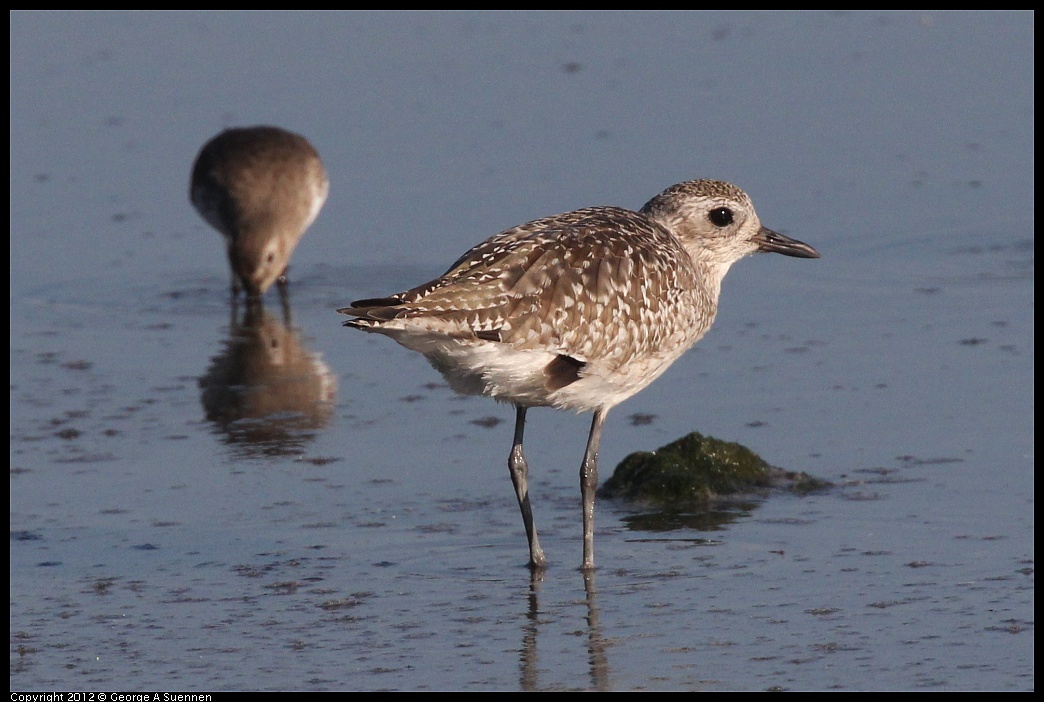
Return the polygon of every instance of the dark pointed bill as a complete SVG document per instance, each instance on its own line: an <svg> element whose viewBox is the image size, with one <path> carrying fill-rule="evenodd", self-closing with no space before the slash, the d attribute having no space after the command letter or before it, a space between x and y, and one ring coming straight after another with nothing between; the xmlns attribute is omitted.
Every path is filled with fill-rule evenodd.
<svg viewBox="0 0 1044 702"><path fill-rule="evenodd" d="M758 244L758 251L779 253L788 256L804 258L819 258L820 254L811 246L776 232L763 226L754 240Z"/></svg>

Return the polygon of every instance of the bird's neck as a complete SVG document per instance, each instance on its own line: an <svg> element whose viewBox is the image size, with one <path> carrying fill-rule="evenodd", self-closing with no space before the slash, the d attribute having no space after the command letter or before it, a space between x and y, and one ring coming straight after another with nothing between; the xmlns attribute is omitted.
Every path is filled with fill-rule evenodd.
<svg viewBox="0 0 1044 702"><path fill-rule="evenodd" d="M699 280L704 287L710 299L716 303L720 294L722 282L733 262L731 261L711 260L706 256L701 256L702 251L690 252L694 266L699 276Z"/></svg>

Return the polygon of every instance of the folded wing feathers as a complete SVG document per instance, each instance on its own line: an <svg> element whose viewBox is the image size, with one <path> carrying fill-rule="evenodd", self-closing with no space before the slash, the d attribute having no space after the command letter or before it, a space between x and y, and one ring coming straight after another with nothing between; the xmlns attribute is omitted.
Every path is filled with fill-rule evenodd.
<svg viewBox="0 0 1044 702"><path fill-rule="evenodd" d="M357 317L345 324L372 329L394 320L413 320L425 328L455 337L500 341L521 349L531 348L556 351L581 362L590 357L612 358L611 365L624 364L632 357L660 344L667 335L684 332L682 327L698 323L678 316L682 297L697 294L696 271L674 237L643 215L616 208L590 208L563 216L548 218L509 230L474 247L438 279L396 295L357 301L340 312ZM664 324L663 315L680 317Z"/></svg>

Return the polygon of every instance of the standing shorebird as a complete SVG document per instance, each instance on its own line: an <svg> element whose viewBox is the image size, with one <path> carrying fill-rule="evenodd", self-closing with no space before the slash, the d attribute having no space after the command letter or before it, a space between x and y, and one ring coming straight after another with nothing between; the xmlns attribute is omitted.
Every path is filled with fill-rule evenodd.
<svg viewBox="0 0 1044 702"><path fill-rule="evenodd" d="M250 298L259 298L276 280L285 294L285 273L295 246L319 213L328 195L328 178L317 152L305 138L277 127L256 126L225 130L204 145L196 158L190 182L190 200L203 218L224 236L232 274L231 290L234 298L243 287Z"/></svg>
<svg viewBox="0 0 1044 702"><path fill-rule="evenodd" d="M737 187L722 181L696 180L672 186L652 199L638 212L616 207L591 207L541 219L507 230L470 249L438 279L389 297L359 300L337 311L355 317L345 325L387 335L405 347L423 353L458 393L487 395L516 405L514 439L508 464L528 538L531 567L542 568L547 564L533 523L522 444L527 408L537 406L595 412L580 473L583 514L583 569L593 568L593 517L599 440L608 410L653 382L709 329L715 317L722 280L732 264L746 255L764 250L802 258L819 258L816 249L763 227L748 196Z"/></svg>

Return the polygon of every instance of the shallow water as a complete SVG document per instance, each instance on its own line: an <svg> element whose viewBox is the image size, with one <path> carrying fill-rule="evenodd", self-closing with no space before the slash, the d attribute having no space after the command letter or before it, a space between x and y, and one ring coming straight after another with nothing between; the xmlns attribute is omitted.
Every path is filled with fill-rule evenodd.
<svg viewBox="0 0 1044 702"><path fill-rule="evenodd" d="M757 690L1033 690L1033 13L710 13L11 14L11 690ZM759 255L733 266L714 330L656 383L610 413L601 451L602 480L628 452L653 449L693 430L747 445L771 463L833 481L836 489L803 497L774 496L708 520L699 514L667 524L626 503L597 502L596 573L582 577L578 470L590 417L534 409L526 436L536 520L551 567L534 581L507 469L513 412L484 398L456 398L423 359L387 340L340 327L339 305L428 280L481 238L530 218L591 204L639 205L666 185L696 176L730 179L749 191L764 222L819 248L818 262ZM292 261L289 324L273 291L255 325L232 323L222 245L187 203L187 175L197 148L222 126L267 122L301 131L316 144L331 175L331 198ZM233 391L261 380L284 390L259 397Z"/></svg>

